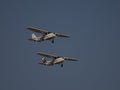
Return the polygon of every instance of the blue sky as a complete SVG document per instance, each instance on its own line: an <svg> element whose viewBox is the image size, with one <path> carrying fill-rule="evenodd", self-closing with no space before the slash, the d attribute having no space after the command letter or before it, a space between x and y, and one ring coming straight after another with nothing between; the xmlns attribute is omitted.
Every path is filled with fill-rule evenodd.
<svg viewBox="0 0 120 90"><path fill-rule="evenodd" d="M0 60L0 72L1 70L0 79L0 89L3 90L43 90L41 89L48 90L81 90L120 90L120 72L119 68L120 58L120 27L119 23L120 23L120 0L28 0L1 0L0 3L0 12L1 10L0 19L1 28L0 33L1 33L0 38L1 43L0 44L1 51ZM55 44L53 45L48 41L40 43L36 43L26 40L31 37L32 32L24 29L29 26L32 26L54 32L56 32L70 35L72 37L68 39L59 38L55 39ZM47 53L78 58L80 59L80 61L71 63L72 62L65 62L63 69L58 65L51 67L47 67L39 65L38 62L40 61L41 57L35 54L37 51L41 51Z"/></svg>

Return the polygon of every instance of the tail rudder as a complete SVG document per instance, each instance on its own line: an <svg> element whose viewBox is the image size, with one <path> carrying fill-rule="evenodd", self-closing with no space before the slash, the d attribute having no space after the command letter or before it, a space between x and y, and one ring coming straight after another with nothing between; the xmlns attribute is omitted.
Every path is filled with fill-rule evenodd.
<svg viewBox="0 0 120 90"><path fill-rule="evenodd" d="M43 41L41 37L37 37L33 32L32 37L32 39L31 40L39 42Z"/></svg>
<svg viewBox="0 0 120 90"><path fill-rule="evenodd" d="M32 37L32 39L36 39L37 37L33 32Z"/></svg>

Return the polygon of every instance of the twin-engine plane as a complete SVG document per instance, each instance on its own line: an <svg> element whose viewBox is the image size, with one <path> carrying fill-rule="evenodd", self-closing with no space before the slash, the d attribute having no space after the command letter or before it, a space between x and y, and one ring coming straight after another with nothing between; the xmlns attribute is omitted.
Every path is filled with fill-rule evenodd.
<svg viewBox="0 0 120 90"><path fill-rule="evenodd" d="M63 62L66 61L78 61L78 59L74 58L72 58L60 56L48 54L41 52L37 52L37 54L42 56L42 60L38 63L46 66L52 66L56 64L60 64L61 66L62 68L63 66ZM46 57L51 59L53 60L46 60Z"/></svg>
<svg viewBox="0 0 120 90"><path fill-rule="evenodd" d="M40 33L44 36L38 37L33 33L32 36L33 37L29 39L29 40L37 42L41 42L47 40L51 40L52 43L54 43L54 38L59 37L69 38L70 36L69 35L61 34L53 32L49 32L45 30L40 29L32 27L28 27L27 29L37 33Z"/></svg>

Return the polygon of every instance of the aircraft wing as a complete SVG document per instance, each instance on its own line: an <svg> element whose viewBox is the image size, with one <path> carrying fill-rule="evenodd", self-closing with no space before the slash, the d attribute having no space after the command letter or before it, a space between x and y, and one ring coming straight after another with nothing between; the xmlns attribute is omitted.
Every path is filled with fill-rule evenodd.
<svg viewBox="0 0 120 90"><path fill-rule="evenodd" d="M32 31L35 32L43 34L47 34L48 32L48 31L40 29L39 29L32 27L27 27L27 29Z"/></svg>
<svg viewBox="0 0 120 90"><path fill-rule="evenodd" d="M78 61L78 59L74 58L64 57L65 60L70 61Z"/></svg>
<svg viewBox="0 0 120 90"><path fill-rule="evenodd" d="M68 35L56 33L57 36L60 37L64 37L69 38L71 36Z"/></svg>
<svg viewBox="0 0 120 90"><path fill-rule="evenodd" d="M48 54L41 52L37 52L37 54L43 56L43 57L52 58L57 58L59 56Z"/></svg>

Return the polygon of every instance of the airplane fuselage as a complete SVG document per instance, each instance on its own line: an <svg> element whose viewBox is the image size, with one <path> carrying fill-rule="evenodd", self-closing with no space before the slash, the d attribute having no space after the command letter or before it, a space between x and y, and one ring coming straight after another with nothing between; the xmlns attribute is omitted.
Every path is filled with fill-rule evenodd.
<svg viewBox="0 0 120 90"><path fill-rule="evenodd" d="M43 39L45 40L49 40L55 38L57 36L53 33L48 33L50 34L46 34Z"/></svg>
<svg viewBox="0 0 120 90"><path fill-rule="evenodd" d="M39 63L47 66L51 66L55 64L60 64L64 62L64 58L60 57L61 58L57 58L53 61L55 62L49 61L47 61L43 63Z"/></svg>
<svg viewBox="0 0 120 90"><path fill-rule="evenodd" d="M60 58L55 59L54 64L59 64L64 62L64 58L60 57Z"/></svg>

